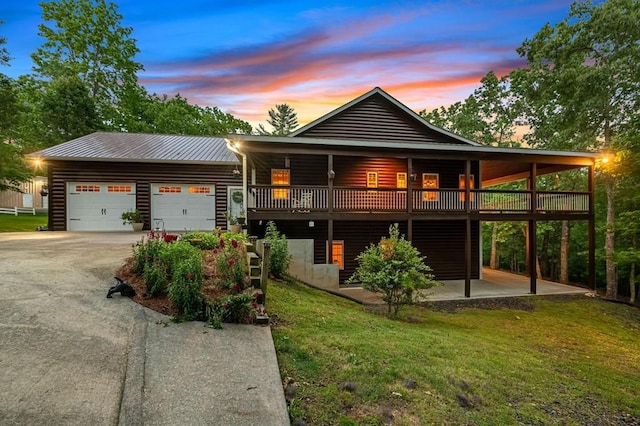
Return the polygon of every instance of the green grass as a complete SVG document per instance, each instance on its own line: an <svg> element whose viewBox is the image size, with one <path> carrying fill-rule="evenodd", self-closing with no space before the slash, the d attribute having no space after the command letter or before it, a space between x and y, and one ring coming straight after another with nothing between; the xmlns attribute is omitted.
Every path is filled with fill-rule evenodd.
<svg viewBox="0 0 640 426"><path fill-rule="evenodd" d="M28 232L35 231L38 226L47 226L47 215L43 214L31 215L21 214L17 216L5 214L0 214L0 232Z"/></svg>
<svg viewBox="0 0 640 426"><path fill-rule="evenodd" d="M267 307L272 318L279 318L272 332L283 381L296 383L296 394L289 408L292 418L302 418L312 425L339 425L382 424L393 416L393 424L404 425L440 424L506 425L513 424L553 425L622 424L640 420L640 309L588 298L531 298L532 311L505 309L490 310L464 309L451 314L417 306L403 309L398 320L392 320L349 301L294 283L270 282ZM357 388L354 393L339 388L345 382L354 382ZM416 389L405 388L407 378L417 381Z"/></svg>

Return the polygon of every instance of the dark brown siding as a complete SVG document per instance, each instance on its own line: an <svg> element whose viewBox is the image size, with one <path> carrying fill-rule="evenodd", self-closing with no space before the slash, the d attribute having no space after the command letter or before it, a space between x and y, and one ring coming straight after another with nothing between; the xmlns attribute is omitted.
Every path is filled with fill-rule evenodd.
<svg viewBox="0 0 640 426"><path fill-rule="evenodd" d="M290 155L289 158L291 185L327 185L328 159L327 155ZM271 169L285 169L285 155L275 155L253 154L251 157L253 165L256 169L256 184L268 185L271 184Z"/></svg>
<svg viewBox="0 0 640 426"><path fill-rule="evenodd" d="M334 170L336 174L334 180L334 186L347 186L366 187L366 175L367 171L373 171L378 172L378 188L396 188L396 172L407 172L407 161L402 159L369 157L335 157L334 159Z"/></svg>
<svg viewBox="0 0 640 426"><path fill-rule="evenodd" d="M432 130L421 124L412 116L403 111L380 95L374 95L363 100L344 111L309 129L297 136L324 138L356 139L411 142L419 142L464 144L464 142Z"/></svg>
<svg viewBox="0 0 640 426"><path fill-rule="evenodd" d="M425 263L432 268L436 279L441 280L464 279L465 221L460 221L413 222L413 244L426 258ZM345 256L345 269L339 272L340 284L344 283L354 272L357 267L356 257L372 243L377 244L382 237L388 236L389 228L394 222L378 221L335 221L334 226L334 240L344 240ZM314 221L314 228L309 228L307 219L302 221L276 221L277 229L291 239L314 239L314 264L326 264L326 244L328 232L327 221ZM471 222L472 241L472 279L479 278L479 222ZM266 228L266 220L261 224L251 221L250 233L262 239ZM407 222L399 222L400 234L407 235Z"/></svg>
<svg viewBox="0 0 640 426"><path fill-rule="evenodd" d="M51 183L50 194L49 225L51 230L58 231L66 230L66 183L72 181L121 182L136 182L136 199L137 207L143 214L145 218L145 229L150 229L150 183L174 182L179 183L199 183L216 185L216 224L226 228L226 220L224 214L227 208L227 194L226 187L241 185L241 180L233 177L233 165L199 165L132 163L74 162L59 162L50 162L50 179Z"/></svg>
<svg viewBox="0 0 640 426"><path fill-rule="evenodd" d="M429 222L413 221L412 243L426 258L425 263L432 268L436 279L443 280L464 279L464 273L465 261L464 257L465 239L465 221L435 221ZM472 244L472 279L479 279L479 223L474 220L471 224Z"/></svg>
<svg viewBox="0 0 640 426"><path fill-rule="evenodd" d="M412 185L413 188L420 188L422 184L422 173L439 173L439 183L441 189L454 189L459 187L459 175L465 173L465 161L461 160L435 160L413 159L412 164L413 172L417 174L417 179ZM475 183L475 188L479 190L479 161L471 161L471 174L474 175Z"/></svg>
<svg viewBox="0 0 640 426"><path fill-rule="evenodd" d="M326 246L328 226L327 221L314 221L314 227L309 227L309 220L300 220L296 221L274 221L279 231L289 239L314 239L314 264L326 264ZM249 234L264 238L267 221L257 222L259 221L251 221L249 229Z"/></svg>

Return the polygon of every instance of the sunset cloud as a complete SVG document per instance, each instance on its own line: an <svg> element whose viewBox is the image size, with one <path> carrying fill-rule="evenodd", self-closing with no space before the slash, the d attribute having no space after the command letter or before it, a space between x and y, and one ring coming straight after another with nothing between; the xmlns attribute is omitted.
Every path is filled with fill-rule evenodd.
<svg viewBox="0 0 640 426"><path fill-rule="evenodd" d="M150 92L172 96L178 93L194 104L215 106L255 125L265 122L268 110L277 103L288 103L297 111L300 123L305 124L377 86L381 87L414 110L429 109L463 100L479 85L480 79L490 71L503 75L524 64L515 50L525 39L531 37L547 22L559 21L567 14L571 0L496 0L489 5L485 2L454 2L442 0L419 1L353 0L349 2L308 0L304 2L279 2L271 0L253 0L237 3L214 0L183 0L178 8L172 0L120 2L119 12L125 17L124 24L132 27L141 52L138 59L145 67L138 80ZM21 71L29 61L28 55L37 47L34 42L37 29L37 0L22 0L19 6L0 5L0 16L5 16L9 51ZM32 49L24 54L18 43L23 42Z"/></svg>

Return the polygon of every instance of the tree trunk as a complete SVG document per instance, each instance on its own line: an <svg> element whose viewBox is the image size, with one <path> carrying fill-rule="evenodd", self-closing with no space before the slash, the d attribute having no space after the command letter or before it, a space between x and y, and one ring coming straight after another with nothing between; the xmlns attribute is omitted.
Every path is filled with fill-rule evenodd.
<svg viewBox="0 0 640 426"><path fill-rule="evenodd" d="M636 300L636 284L635 273L636 265L633 261L630 266L629 280L630 296L630 302L633 304ZM637 243L635 234L632 237L631 243L633 251L636 252Z"/></svg>
<svg viewBox="0 0 640 426"><path fill-rule="evenodd" d="M630 288L630 301L632 304L635 303L636 299L636 291L635 272L635 262L630 264L630 270L629 284Z"/></svg>
<svg viewBox="0 0 640 426"><path fill-rule="evenodd" d="M563 220L561 224L561 236L560 259L560 277L559 281L564 284L566 284L569 282L568 275L568 266L569 244L569 221Z"/></svg>
<svg viewBox="0 0 640 426"><path fill-rule="evenodd" d="M491 251L490 258L490 269L498 269L497 243L498 227L498 222L493 222L492 227Z"/></svg>
<svg viewBox="0 0 640 426"><path fill-rule="evenodd" d="M611 299L616 299L618 287L616 278L614 253L615 247L615 230L614 226L615 214L614 204L615 200L615 187L614 178L608 174L605 178L606 185L607 205L606 223L605 244L606 272L606 298Z"/></svg>

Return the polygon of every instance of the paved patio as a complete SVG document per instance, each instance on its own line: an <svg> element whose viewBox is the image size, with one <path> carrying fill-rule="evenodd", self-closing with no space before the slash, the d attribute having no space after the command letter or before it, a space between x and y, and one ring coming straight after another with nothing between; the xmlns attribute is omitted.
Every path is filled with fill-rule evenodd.
<svg viewBox="0 0 640 426"><path fill-rule="evenodd" d="M483 267L482 274L482 279L471 281L471 299L525 296L531 296L529 277L491 269ZM464 280L441 281L444 285L427 290L425 299L433 301L452 300L464 300ZM586 288L574 286L538 279L536 295L584 294L590 291ZM339 294L366 304L383 304L380 296L365 290L360 287L339 289Z"/></svg>

